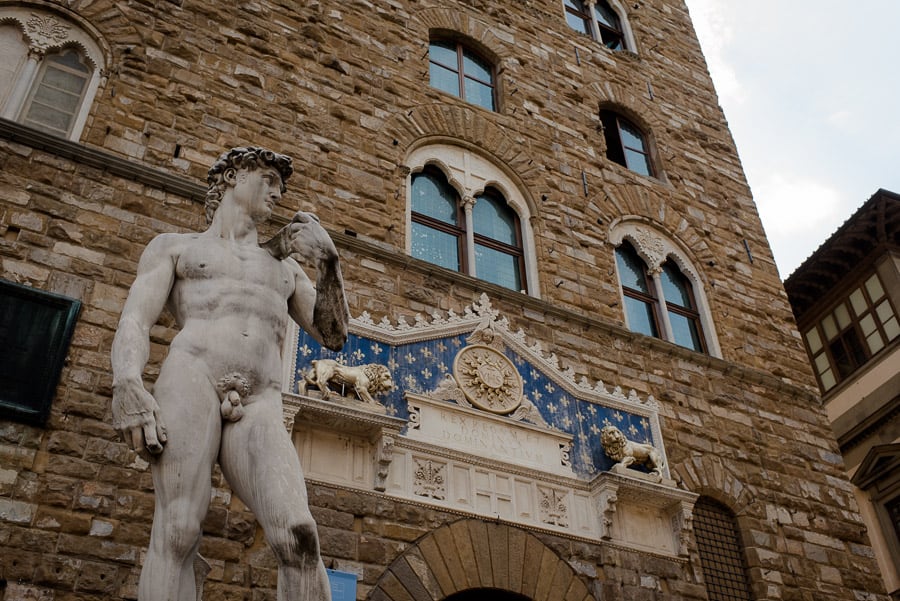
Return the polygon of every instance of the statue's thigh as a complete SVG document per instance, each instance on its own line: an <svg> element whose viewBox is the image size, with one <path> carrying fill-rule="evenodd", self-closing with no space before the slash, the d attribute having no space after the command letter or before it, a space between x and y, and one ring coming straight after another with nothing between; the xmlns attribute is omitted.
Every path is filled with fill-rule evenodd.
<svg viewBox="0 0 900 601"><path fill-rule="evenodd" d="M279 399L275 397L248 403L245 407L245 416L237 422L224 424L219 462L226 478L236 494L256 515L265 528L267 522L283 522L306 518L308 514L306 488L298 455L285 428Z"/></svg>
<svg viewBox="0 0 900 601"><path fill-rule="evenodd" d="M209 378L195 359L179 351L169 353L152 392L160 407L160 414L169 439L159 460L163 463L175 462L188 468L180 471L187 478L199 476L203 471L210 471L218 452L221 435L220 403L216 391Z"/></svg>

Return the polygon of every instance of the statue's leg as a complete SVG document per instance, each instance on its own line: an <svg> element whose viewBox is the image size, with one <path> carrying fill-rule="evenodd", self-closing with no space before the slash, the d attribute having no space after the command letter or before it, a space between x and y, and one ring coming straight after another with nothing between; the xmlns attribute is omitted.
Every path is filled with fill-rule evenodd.
<svg viewBox="0 0 900 601"><path fill-rule="evenodd" d="M245 416L240 421L224 424L219 460L225 476L235 493L255 514L278 561L278 601L330 601L330 592L326 571L320 556L317 530L308 506L306 487L297 453L284 426L279 393L270 391L245 403Z"/></svg>
<svg viewBox="0 0 900 601"><path fill-rule="evenodd" d="M209 379L190 356L175 351L170 353L153 390L169 437L163 452L151 462L151 467L155 492L155 510L150 542L140 578L138 597L140 601L196 601L196 582L194 564L201 538L201 523L207 512L211 490L211 471L218 451L221 429L218 397Z"/></svg>

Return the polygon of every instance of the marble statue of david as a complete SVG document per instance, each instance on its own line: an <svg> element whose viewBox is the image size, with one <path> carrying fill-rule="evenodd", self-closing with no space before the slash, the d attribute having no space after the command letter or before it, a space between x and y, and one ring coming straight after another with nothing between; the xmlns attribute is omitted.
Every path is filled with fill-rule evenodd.
<svg viewBox="0 0 900 601"><path fill-rule="evenodd" d="M330 600L329 587L298 456L282 421L282 344L290 317L322 344L337 351L345 343L349 318L337 250L314 214L300 212L266 244L259 244L257 226L269 218L292 171L291 158L258 147L236 148L222 155L209 171L207 205L208 229L201 233L161 233L148 244L140 260L112 346L113 390L113 424L131 447L150 460L156 500L151 537L139 584L139 601L196 601L202 583L194 574L203 521L210 501L212 468L217 460L233 491L254 512L278 561L278 601ZM151 395L143 385L142 374L150 352L149 332L165 307L171 311L181 329L172 341ZM299 263L316 269L315 286Z"/></svg>

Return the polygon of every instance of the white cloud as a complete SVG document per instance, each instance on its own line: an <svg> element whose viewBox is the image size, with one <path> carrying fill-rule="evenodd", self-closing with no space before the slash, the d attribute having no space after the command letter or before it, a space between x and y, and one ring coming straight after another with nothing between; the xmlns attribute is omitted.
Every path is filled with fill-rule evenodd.
<svg viewBox="0 0 900 601"><path fill-rule="evenodd" d="M735 70L725 57L725 51L728 45L734 38L734 31L731 25L734 20L725 12L727 6L718 0L689 0L689 8L695 30L698 36L711 75L715 83L717 92L723 104L731 102L739 103L743 101L744 95L742 87Z"/></svg>
<svg viewBox="0 0 900 601"><path fill-rule="evenodd" d="M754 187L754 197L782 276L787 276L849 216L838 189L830 186L825 182L807 177L790 174L775 173L762 176Z"/></svg>

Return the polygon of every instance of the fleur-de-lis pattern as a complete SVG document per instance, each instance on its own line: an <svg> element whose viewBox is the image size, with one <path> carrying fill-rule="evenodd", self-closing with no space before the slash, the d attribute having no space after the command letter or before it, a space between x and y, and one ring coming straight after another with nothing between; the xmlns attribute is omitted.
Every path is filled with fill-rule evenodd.
<svg viewBox="0 0 900 601"><path fill-rule="evenodd" d="M646 417L578 398L562 387L540 366L509 348L504 348L503 353L513 364L523 380L524 396L532 401L545 421L556 429L572 434L574 438L570 455L572 467L578 476L588 478L611 468L614 462L607 457L600 444L599 431L605 425L614 424L634 441L652 443L650 422ZM467 333L437 339L393 345L351 334L342 351L338 353L323 348L302 330L298 340L296 372L298 378L308 371L312 360L321 358L336 359L351 365L377 363L388 366L397 385L394 390L379 398L386 407L388 415L410 419L407 403L403 397L405 392L427 393L436 389L451 370L456 354L467 345Z"/></svg>

